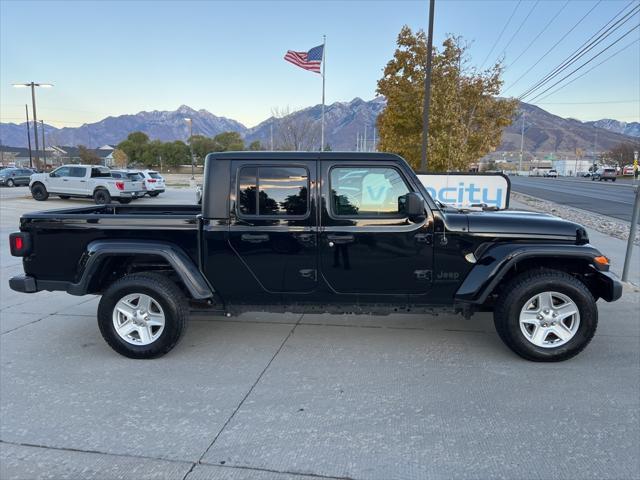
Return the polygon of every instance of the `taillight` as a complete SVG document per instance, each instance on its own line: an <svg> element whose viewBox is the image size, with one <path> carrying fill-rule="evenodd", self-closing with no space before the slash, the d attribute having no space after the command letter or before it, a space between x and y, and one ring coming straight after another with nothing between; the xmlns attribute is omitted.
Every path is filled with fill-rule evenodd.
<svg viewBox="0 0 640 480"><path fill-rule="evenodd" d="M155 183L156 181L156 179L148 179L147 181L150 183Z"/></svg>
<svg viewBox="0 0 640 480"><path fill-rule="evenodd" d="M116 188L121 191L124 190L124 182L120 181L116 181L115 184Z"/></svg>
<svg viewBox="0 0 640 480"><path fill-rule="evenodd" d="M18 232L10 234L10 247L11 255L19 257L29 255L31 248L31 238L29 233L25 232Z"/></svg>

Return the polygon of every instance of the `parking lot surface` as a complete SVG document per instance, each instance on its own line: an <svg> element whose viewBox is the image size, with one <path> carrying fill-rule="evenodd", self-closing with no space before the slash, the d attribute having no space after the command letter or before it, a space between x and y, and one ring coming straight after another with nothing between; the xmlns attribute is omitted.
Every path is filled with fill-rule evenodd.
<svg viewBox="0 0 640 480"><path fill-rule="evenodd" d="M529 363L512 354L497 337L489 314L479 314L468 320L452 315L333 316L329 315L247 314L232 318L194 316L183 341L165 357L151 361L134 361L115 354L101 338L94 315L99 298L44 292L27 295L8 290L8 278L21 272L20 260L8 255L7 234L16 229L19 215L27 211L91 203L53 199L40 204L28 198L25 189L3 189L0 210L0 478L158 478L239 480L349 479L500 478L541 479L557 478L640 479L640 292L629 286L618 303L600 303L600 327L590 346L574 360L556 364ZM156 199L143 199L138 202L191 202L193 191L175 189Z"/></svg>

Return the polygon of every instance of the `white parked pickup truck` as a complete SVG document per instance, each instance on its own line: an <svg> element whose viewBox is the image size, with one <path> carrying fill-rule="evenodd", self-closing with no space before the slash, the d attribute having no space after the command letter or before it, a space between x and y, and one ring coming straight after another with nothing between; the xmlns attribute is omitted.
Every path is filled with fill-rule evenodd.
<svg viewBox="0 0 640 480"><path fill-rule="evenodd" d="M109 169L103 166L87 165L64 165L49 173L36 174L32 175L29 185L33 198L39 201L44 201L52 194L64 199L75 197L93 198L96 204L107 204L115 200L122 204L129 203L133 199L143 196L145 192L141 182L134 182L113 178Z"/></svg>

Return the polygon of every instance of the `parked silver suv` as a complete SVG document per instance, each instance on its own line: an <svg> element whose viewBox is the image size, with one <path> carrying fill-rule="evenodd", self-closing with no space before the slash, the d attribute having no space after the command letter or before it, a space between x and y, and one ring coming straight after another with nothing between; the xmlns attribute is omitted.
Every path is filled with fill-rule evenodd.
<svg viewBox="0 0 640 480"><path fill-rule="evenodd" d="M591 177L592 181L598 180L599 181L605 180L610 180L615 182L616 180L617 173L615 168L610 168L599 168Z"/></svg>

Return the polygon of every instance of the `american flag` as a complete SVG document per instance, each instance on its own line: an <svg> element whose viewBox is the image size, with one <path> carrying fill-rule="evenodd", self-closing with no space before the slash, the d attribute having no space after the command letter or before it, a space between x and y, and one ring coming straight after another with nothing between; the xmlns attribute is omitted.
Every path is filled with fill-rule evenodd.
<svg viewBox="0 0 640 480"><path fill-rule="evenodd" d="M324 44L311 49L307 52L299 52L288 50L284 58L285 60L301 68L317 73L321 74L321 64L323 57Z"/></svg>

